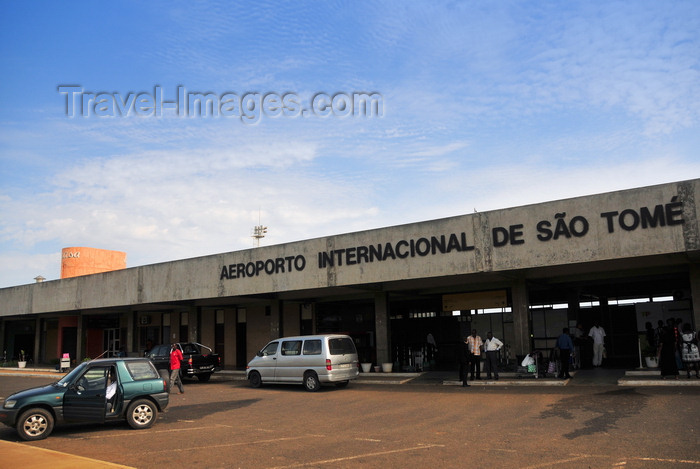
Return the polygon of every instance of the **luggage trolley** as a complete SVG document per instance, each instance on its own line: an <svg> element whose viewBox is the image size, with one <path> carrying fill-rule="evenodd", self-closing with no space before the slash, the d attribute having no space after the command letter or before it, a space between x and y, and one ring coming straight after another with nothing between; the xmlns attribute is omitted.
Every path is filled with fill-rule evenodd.
<svg viewBox="0 0 700 469"><path fill-rule="evenodd" d="M68 353L64 353L61 359L60 360L60 371L63 372L68 369L70 368L70 356Z"/></svg>
<svg viewBox="0 0 700 469"><path fill-rule="evenodd" d="M534 349L530 352L522 363L518 367L516 376L519 378L531 377L535 378L546 377L547 367L547 360L543 359L542 351ZM529 364L523 365L529 357L531 359Z"/></svg>

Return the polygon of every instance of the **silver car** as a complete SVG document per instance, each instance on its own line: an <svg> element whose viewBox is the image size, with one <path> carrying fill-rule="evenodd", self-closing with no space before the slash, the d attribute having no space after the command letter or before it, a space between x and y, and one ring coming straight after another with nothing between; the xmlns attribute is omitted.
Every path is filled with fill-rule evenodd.
<svg viewBox="0 0 700 469"><path fill-rule="evenodd" d="M346 335L328 334L321 335L289 337L277 339L268 343L247 365L246 376L253 387L274 383L303 384L307 391L319 391L321 384L334 384L338 387L345 387L349 381L359 376L358 357L353 339Z"/></svg>

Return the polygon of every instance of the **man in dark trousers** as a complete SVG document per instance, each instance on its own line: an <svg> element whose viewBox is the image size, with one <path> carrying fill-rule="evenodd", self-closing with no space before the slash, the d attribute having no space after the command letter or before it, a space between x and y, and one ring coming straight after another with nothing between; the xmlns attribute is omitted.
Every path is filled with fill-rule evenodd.
<svg viewBox="0 0 700 469"><path fill-rule="evenodd" d="M573 342L569 334L569 328L563 328L563 333L557 338L557 346L560 351L560 368L558 377L564 379L570 379L571 377L569 373L569 365L570 357L574 349Z"/></svg>
<svg viewBox="0 0 700 469"><path fill-rule="evenodd" d="M462 387L469 387L468 380L468 376L469 368L471 360L471 354L469 348L467 344L467 337L465 337L459 342L458 349L459 371L459 378L462 382Z"/></svg>
<svg viewBox="0 0 700 469"><path fill-rule="evenodd" d="M180 377L181 360L184 358L177 344L173 344L171 349L170 358L170 386L169 393L176 384L179 389L180 394L184 394L184 389Z"/></svg>
<svg viewBox="0 0 700 469"><path fill-rule="evenodd" d="M483 342L480 336L477 335L477 330L473 329L471 335L467 337L467 343L470 353L470 366L471 380L475 380L475 374L477 380L481 380L480 374L481 368L481 356L483 348Z"/></svg>

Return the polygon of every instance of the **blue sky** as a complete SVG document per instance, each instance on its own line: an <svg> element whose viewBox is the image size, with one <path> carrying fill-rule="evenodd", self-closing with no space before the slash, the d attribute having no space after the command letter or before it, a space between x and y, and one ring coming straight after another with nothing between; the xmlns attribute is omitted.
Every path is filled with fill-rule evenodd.
<svg viewBox="0 0 700 469"><path fill-rule="evenodd" d="M62 247L85 246L126 251L128 267L254 247L252 228L260 221L269 227L266 245L558 199L700 177L700 2L533 2L70 2L0 2L0 53L3 60L0 93L0 287L31 283L36 275L59 279ZM165 99L174 99L179 85L192 92L295 95L305 107L317 93L378 93L382 99L382 116L264 116L251 125L233 117L179 117L172 112L157 116L66 116L66 95L58 92L60 85L74 85L84 92L122 98L162 88Z"/></svg>

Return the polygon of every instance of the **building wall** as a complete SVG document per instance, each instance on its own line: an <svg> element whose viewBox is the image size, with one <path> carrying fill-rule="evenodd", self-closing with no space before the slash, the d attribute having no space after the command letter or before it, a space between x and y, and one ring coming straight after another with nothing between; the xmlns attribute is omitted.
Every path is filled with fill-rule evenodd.
<svg viewBox="0 0 700 469"><path fill-rule="evenodd" d="M700 180L687 181L423 222L164 263L80 277L0 289L0 316L4 316L150 303L248 295L447 276L577 264L617 259L629 259L661 254L699 252L700 242L697 215L700 196ZM433 240L440 241L443 236L447 247L446 252L424 250ZM367 253L369 248L377 248L394 253L372 260Z"/></svg>

